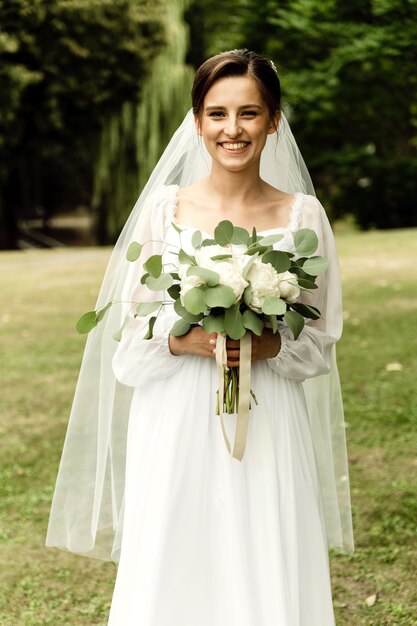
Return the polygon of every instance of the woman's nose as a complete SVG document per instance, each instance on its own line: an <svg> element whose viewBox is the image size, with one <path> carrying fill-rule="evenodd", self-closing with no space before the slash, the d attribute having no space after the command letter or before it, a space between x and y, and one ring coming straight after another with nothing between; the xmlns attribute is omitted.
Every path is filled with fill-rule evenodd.
<svg viewBox="0 0 417 626"><path fill-rule="evenodd" d="M241 132L241 128L239 127L237 118L235 118L229 117L226 121L226 123L224 129L225 134L226 134L230 137L237 137Z"/></svg>

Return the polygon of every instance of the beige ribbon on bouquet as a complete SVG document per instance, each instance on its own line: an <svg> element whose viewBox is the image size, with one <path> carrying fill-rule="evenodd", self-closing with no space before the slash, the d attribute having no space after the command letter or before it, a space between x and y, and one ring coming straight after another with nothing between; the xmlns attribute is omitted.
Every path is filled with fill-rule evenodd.
<svg viewBox="0 0 417 626"><path fill-rule="evenodd" d="M218 377L219 409L220 418L223 435L229 453L235 458L240 461L242 460L246 445L249 417L250 395L251 357L251 346L252 348L251 334L247 331L240 341L239 378L239 398L234 447L232 453L230 444L225 427L223 407L224 405L224 371L227 366L226 335L222 333L217 334L216 349L216 360Z"/></svg>

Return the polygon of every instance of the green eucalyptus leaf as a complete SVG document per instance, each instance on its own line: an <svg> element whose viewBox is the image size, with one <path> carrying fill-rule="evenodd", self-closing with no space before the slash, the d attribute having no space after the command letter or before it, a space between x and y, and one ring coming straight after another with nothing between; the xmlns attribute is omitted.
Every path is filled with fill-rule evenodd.
<svg viewBox="0 0 417 626"><path fill-rule="evenodd" d="M182 319L191 324L199 321L203 318L203 314L194 315L187 310L182 304L179 298L174 302L174 310Z"/></svg>
<svg viewBox="0 0 417 626"><path fill-rule="evenodd" d="M179 284L173 284L172 286L167 289L167 291L169 295L173 300L177 300L180 296L180 290L181 288Z"/></svg>
<svg viewBox="0 0 417 626"><path fill-rule="evenodd" d="M257 241L258 240L256 228L254 227L253 227L251 236L251 240L252 244L255 244Z"/></svg>
<svg viewBox="0 0 417 626"><path fill-rule="evenodd" d="M233 254L229 253L224 253L226 254L221 254L215 255L211 257L210 258L215 261L220 260L218 261L223 260L231 258L233 258Z"/></svg>
<svg viewBox="0 0 417 626"><path fill-rule="evenodd" d="M143 245L139 243L134 241L135 242L131 242L127 250L126 254L126 258L127 260L132 262L136 260L139 258Z"/></svg>
<svg viewBox="0 0 417 626"><path fill-rule="evenodd" d="M252 300L253 290L250 284L245 288L245 289L243 293L243 300L246 305L249 307Z"/></svg>
<svg viewBox="0 0 417 626"><path fill-rule="evenodd" d="M196 263L195 258L186 253L183 249L180 249L178 254L179 262L182 264L188 264L193 265Z"/></svg>
<svg viewBox="0 0 417 626"><path fill-rule="evenodd" d="M310 305L305 304L297 302L290 305L292 309L299 313L304 317L311 319L319 319L321 315L319 309Z"/></svg>
<svg viewBox="0 0 417 626"><path fill-rule="evenodd" d="M191 242L194 248L200 248L202 243L202 234L200 230L196 230L193 234L191 240Z"/></svg>
<svg viewBox="0 0 417 626"><path fill-rule="evenodd" d="M262 257L262 263L270 263L278 273L286 272L291 266L291 261L286 252L273 250L265 253Z"/></svg>
<svg viewBox="0 0 417 626"><path fill-rule="evenodd" d="M216 227L214 233L214 237L217 244L224 246L230 243L233 237L234 227L232 223L228 220L222 220Z"/></svg>
<svg viewBox="0 0 417 626"><path fill-rule="evenodd" d="M243 324L245 328L251 331L258 336L262 335L264 327L264 322L256 313L249 309L248 309L243 312Z"/></svg>
<svg viewBox="0 0 417 626"><path fill-rule="evenodd" d="M313 289L317 289L318 286L311 280L306 279L304 278L298 277L298 284L300 288L305 289L311 290Z"/></svg>
<svg viewBox="0 0 417 626"><path fill-rule="evenodd" d="M188 291L185 295L183 299L183 304L188 312L194 315L198 315L205 312L207 310L207 306L205 301L204 294L205 293L202 289L198 287L194 287Z"/></svg>
<svg viewBox="0 0 417 626"><path fill-rule="evenodd" d="M131 316L127 315L124 320L123 324L122 325L113 335L113 339L118 342L120 342L122 337L122 333L130 318L130 317Z"/></svg>
<svg viewBox="0 0 417 626"><path fill-rule="evenodd" d="M170 331L170 335L175 336L182 336L186 334L190 329L191 327L190 323L189 323L182 319L180 319L175 322Z"/></svg>
<svg viewBox="0 0 417 626"><path fill-rule="evenodd" d="M306 228L300 230L295 233L294 240L295 248L298 254L304 256L311 256L317 250L318 244L318 239L316 233L310 229Z"/></svg>
<svg viewBox="0 0 417 626"><path fill-rule="evenodd" d="M308 259L304 262L303 267L303 271L312 276L317 276L322 273L326 271L328 266L328 260L325 258L320 256L316 256Z"/></svg>
<svg viewBox="0 0 417 626"><path fill-rule="evenodd" d="M146 285L150 290L155 291L163 291L168 289L173 284L173 280L171 274L162 274L156 278L150 275L146 280Z"/></svg>
<svg viewBox="0 0 417 626"><path fill-rule="evenodd" d="M278 325L277 316L275 315L270 315L266 316L271 326L271 328L274 334L276 333L278 329Z"/></svg>
<svg viewBox="0 0 417 626"><path fill-rule="evenodd" d="M213 245L217 245L217 243L215 239L211 238L207 238L202 241L201 247L209 246Z"/></svg>
<svg viewBox="0 0 417 626"><path fill-rule="evenodd" d="M249 239L250 241L250 236L247 230L241 227L236 227L236 225L233 229L233 235L232 233L231 243L238 245L248 245Z"/></svg>
<svg viewBox="0 0 417 626"><path fill-rule="evenodd" d="M86 334L90 332L97 324L97 315L95 311L89 311L81 316L76 323L76 329L79 334Z"/></svg>
<svg viewBox="0 0 417 626"><path fill-rule="evenodd" d="M144 268L152 277L157 278L161 275L162 269L162 255L152 255L144 264Z"/></svg>
<svg viewBox="0 0 417 626"><path fill-rule="evenodd" d="M173 279L174 280L178 280L179 282L180 278L180 277L178 273L176 272L169 272L171 275Z"/></svg>
<svg viewBox="0 0 417 626"><path fill-rule="evenodd" d="M177 232L177 233L181 234L182 233L184 229L180 228L176 223L172 222L171 223L171 224L173 227Z"/></svg>
<svg viewBox="0 0 417 626"><path fill-rule="evenodd" d="M146 316L160 308L161 304L162 306L162 301L156 301L154 302L147 302L139 303L136 309L135 317L142 317Z"/></svg>
<svg viewBox="0 0 417 626"><path fill-rule="evenodd" d="M301 332L304 327L304 320L303 316L298 313L294 311L288 311L284 314L284 318L286 321L288 326L292 332L295 340L297 339Z"/></svg>
<svg viewBox="0 0 417 626"><path fill-rule="evenodd" d="M208 307L212 308L215 307L221 307L226 309L234 304L236 300L236 297L232 288L228 286L222 285L218 285L216 286L207 288L204 294L205 301Z"/></svg>
<svg viewBox="0 0 417 626"><path fill-rule="evenodd" d="M266 253L269 249L270 248L266 246L262 246L256 243L257 244L251 244L251 246L247 249L246 254L250 256L256 254L262 254Z"/></svg>
<svg viewBox="0 0 417 626"><path fill-rule="evenodd" d="M249 272L252 266L256 259L257 257L258 259L259 254L255 252L250 258L247 262L242 271L243 278L245 278L246 279Z"/></svg>
<svg viewBox="0 0 417 626"><path fill-rule="evenodd" d="M203 318L203 326L205 331L209 334L215 332L220 333L225 331L225 324L223 315L213 316L215 315L208 315Z"/></svg>
<svg viewBox="0 0 417 626"><path fill-rule="evenodd" d="M103 318L105 314L112 305L112 302L109 303L99 310L97 311L96 315L96 319L97 323L100 322Z"/></svg>
<svg viewBox="0 0 417 626"><path fill-rule="evenodd" d="M148 325L148 330L144 337L144 340L148 340L152 339L153 335L153 331L156 320L157 319L156 316L154 316L150 318Z"/></svg>
<svg viewBox="0 0 417 626"><path fill-rule="evenodd" d="M218 285L220 280L220 277L218 273L212 270L202 267L196 265L190 267L187 271L187 276L196 276L200 278L205 283L210 287Z"/></svg>
<svg viewBox="0 0 417 626"><path fill-rule="evenodd" d="M259 240L260 245L267 246L273 245L278 242L283 238L283 234L273 234L275 235L271 235L263 237Z"/></svg>
<svg viewBox="0 0 417 626"><path fill-rule="evenodd" d="M243 317L241 311L240 313L239 304L235 304L225 310L224 320L225 322L225 330L228 336L232 339L237 340L241 339L244 335L246 331L243 322Z"/></svg>
<svg viewBox="0 0 417 626"><path fill-rule="evenodd" d="M282 315L286 312L287 308L285 301L280 298L276 297L267 297L264 302L262 308L263 313L270 315Z"/></svg>
<svg viewBox="0 0 417 626"><path fill-rule="evenodd" d="M293 265L290 271L294 274L300 279L304 279L306 280L313 281L316 279L315 278L308 274L300 267L296 265Z"/></svg>
<svg viewBox="0 0 417 626"><path fill-rule="evenodd" d="M150 276L149 273L144 273L141 278L140 281L143 286L145 284L148 277Z"/></svg>

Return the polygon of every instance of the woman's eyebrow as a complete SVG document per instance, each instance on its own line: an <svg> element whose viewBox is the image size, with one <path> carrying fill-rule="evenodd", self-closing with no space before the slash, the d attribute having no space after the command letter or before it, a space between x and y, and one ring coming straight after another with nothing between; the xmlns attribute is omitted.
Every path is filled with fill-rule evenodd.
<svg viewBox="0 0 417 626"><path fill-rule="evenodd" d="M215 106L217 105L212 105L204 108L205 111L218 110L225 110L226 108L227 107L221 105ZM256 108L261 109L262 107L258 104L246 104L239 107L238 106L239 109L252 108Z"/></svg>

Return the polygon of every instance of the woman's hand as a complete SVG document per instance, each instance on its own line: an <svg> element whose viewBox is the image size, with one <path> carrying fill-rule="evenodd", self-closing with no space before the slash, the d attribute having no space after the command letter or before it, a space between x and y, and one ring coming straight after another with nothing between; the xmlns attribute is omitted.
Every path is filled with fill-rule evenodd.
<svg viewBox="0 0 417 626"><path fill-rule="evenodd" d="M187 354L192 354L208 358L215 358L215 348L217 336L217 333L207 333L204 328L199 326L200 327L194 327L185 335L179 337L169 336L168 342L171 353L176 356Z"/></svg>
<svg viewBox="0 0 417 626"><path fill-rule="evenodd" d="M169 336L169 348L172 354L178 356L184 354L192 354L208 358L215 358L215 346L217 337L217 333L208 334L202 327L193 327L187 334L180 337ZM257 336L252 333L252 348L251 361L265 360L271 358L278 354L281 346L281 341L279 333L273 333L271 329L265 328L261 336ZM238 367L240 356L240 341L227 338L226 342L227 356L227 365L230 367Z"/></svg>
<svg viewBox="0 0 417 626"><path fill-rule="evenodd" d="M281 347L281 339L278 332L274 334L270 328L264 328L262 335L258 336L252 333L252 343L251 362L262 360L264 360L275 357L278 353ZM226 346L228 358L227 363L229 367L239 367L240 349L240 341L238 340L226 339Z"/></svg>
<svg viewBox="0 0 417 626"><path fill-rule="evenodd" d="M275 357L279 352L281 348L281 338L279 332L273 333L271 329L265 328L261 336L257 336L252 333L252 361L264 360Z"/></svg>

